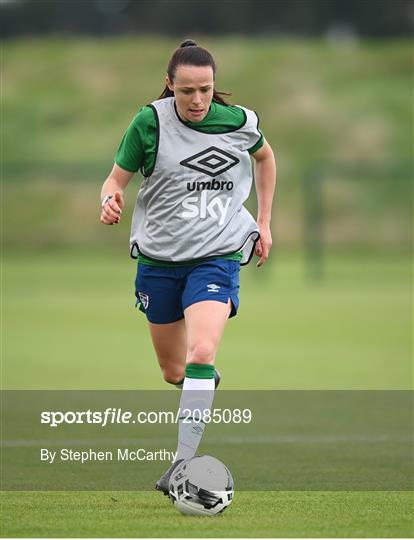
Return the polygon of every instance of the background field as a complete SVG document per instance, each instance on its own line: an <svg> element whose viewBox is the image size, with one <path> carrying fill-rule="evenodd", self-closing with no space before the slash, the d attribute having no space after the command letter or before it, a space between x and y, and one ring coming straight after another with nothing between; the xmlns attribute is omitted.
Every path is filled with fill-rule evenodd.
<svg viewBox="0 0 414 540"><path fill-rule="evenodd" d="M233 91L232 101L257 110L263 131L278 155L279 183L273 226L275 247L267 268L243 268L240 313L228 326L218 358L225 389L406 389L412 388L412 45L403 41L300 41L233 38L198 39L212 50L219 63L218 88ZM118 228L104 228L98 223L100 186L109 171L120 137L139 107L160 95L167 56L177 41L164 38L93 39L13 39L4 46L3 122L4 126L2 304L2 388L9 389L164 389L142 315L135 312L133 299L134 262L128 259L128 230L138 179L128 188L124 221ZM2 494L2 536L362 536L412 536L412 492L239 492L230 510L217 520L182 519L159 493L47 493L7 492ZM313 275L304 243L309 226L317 237L311 259L319 270ZM319 213L320 227L306 214L314 198L324 211ZM255 211L254 193L248 206Z"/></svg>
<svg viewBox="0 0 414 540"><path fill-rule="evenodd" d="M216 362L223 374L222 389L398 389L411 388L411 277L409 256L390 256L388 262L373 255L333 256L326 260L327 278L321 283L306 283L303 274L303 262L299 256L281 253L276 249L277 262L262 270L246 268L242 270L241 305L239 315L229 322ZM145 317L134 308L134 282L135 264L126 257L114 257L110 254L53 253L41 256L11 256L3 263L5 291L4 302L4 379L9 389L149 389L169 388L161 378L148 333Z"/></svg>
<svg viewBox="0 0 414 540"><path fill-rule="evenodd" d="M317 186L316 178L323 177L323 240L327 248L346 249L409 251L411 246L412 164L411 100L412 96L412 53L410 43L402 41L373 42L286 41L260 38L254 39L233 38L199 39L216 56L218 63L217 88L233 92L231 100L256 110L261 120L260 126L277 154L279 173L278 198L273 224L276 246L301 249L308 224L304 220ZM95 41L91 39L19 40L7 42L4 48L3 122L6 135L4 145L5 249L39 254L48 249L84 249L89 252L106 250L112 258L126 253L130 212L138 185L138 177L132 181L127 193L128 208L123 223L111 231L99 225L97 201L100 186L111 168L116 149L127 126L140 107L158 97L161 92L167 58L177 41L163 38L124 38ZM310 189L304 193L303 184L310 175ZM255 211L254 193L248 206Z"/></svg>
<svg viewBox="0 0 414 540"><path fill-rule="evenodd" d="M211 38L200 40L216 55L219 65L217 87L233 91L232 101L258 110L263 131L278 157L278 189L273 224L275 247L267 267L259 271L250 266L242 271L241 315L229 324L219 359L226 387L287 388L401 388L411 384L412 126L412 51L409 42L276 41L271 39ZM132 310L135 264L128 257L128 236L131 212L139 179L133 180L127 191L127 207L120 227L106 228L98 223L100 186L109 171L121 135L138 108L159 95L168 52L177 44L172 39L128 38L100 40L84 39L11 40L4 46L5 74L3 109L5 132L3 181L4 311L3 388L162 388L143 319ZM318 266L322 279L311 281L309 259ZM234 366L253 364L253 369L234 370ZM247 203L254 213L255 193ZM313 243L305 245L310 230ZM315 206L317 219L308 213Z"/></svg>

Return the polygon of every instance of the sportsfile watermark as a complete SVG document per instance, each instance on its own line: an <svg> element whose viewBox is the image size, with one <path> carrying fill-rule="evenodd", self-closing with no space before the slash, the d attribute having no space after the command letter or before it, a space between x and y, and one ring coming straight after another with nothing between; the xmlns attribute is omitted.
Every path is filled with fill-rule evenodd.
<svg viewBox="0 0 414 540"><path fill-rule="evenodd" d="M196 392L191 410L180 410L180 391L2 391L2 406L1 473L3 490L97 490L152 490L157 480L177 458L178 431L187 429L200 436L197 455L210 455L224 463L232 473L237 490L336 491L400 491L413 490L414 466L413 391L229 391L217 390L211 409L206 409Z"/></svg>
<svg viewBox="0 0 414 540"><path fill-rule="evenodd" d="M250 423L252 420L252 411L249 409L202 409L196 408L191 410L186 408L181 409L179 408L175 411L141 411L137 412L125 411L119 408L109 407L103 411L93 411L89 409L85 411L42 411L40 414L40 423L49 425L51 427L57 427L62 425L81 424L92 424L104 427L115 424L176 424L180 421L185 424L189 424L203 422L204 424L217 423L231 424Z"/></svg>

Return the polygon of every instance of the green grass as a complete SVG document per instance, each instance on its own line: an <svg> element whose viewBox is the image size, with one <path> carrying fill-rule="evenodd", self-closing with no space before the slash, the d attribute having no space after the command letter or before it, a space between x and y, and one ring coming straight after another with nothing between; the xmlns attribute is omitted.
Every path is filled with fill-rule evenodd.
<svg viewBox="0 0 414 540"><path fill-rule="evenodd" d="M261 124L266 135L282 156L288 171L297 171L305 160L341 158L346 160L387 158L393 155L408 157L411 152L410 108L412 59L410 41L362 41L354 47L337 46L322 40L302 41L229 37L200 39L201 43L212 51L218 63L217 87L233 93L231 100L257 110L262 119ZM49 160L66 163L81 159L102 160L103 155L110 162L121 135L138 109L158 97L164 86L164 73L171 51L177 46L177 40L156 36L107 39L31 39L8 41L4 46L5 75L4 93L5 131L8 135L8 160L28 162ZM22 146L19 141L27 125L31 126L31 135Z"/></svg>
<svg viewBox="0 0 414 540"><path fill-rule="evenodd" d="M409 389L412 380L411 305L411 259L405 255L363 254L327 256L324 280L314 283L306 281L303 262L299 256L278 251L276 263L259 271L251 267L242 270L241 308L237 318L229 322L218 358L223 377L222 388L275 389ZM133 310L134 265L126 256L63 252L31 256L10 255L4 260L3 387L10 389L125 389L164 388L151 346L144 317ZM406 537L412 535L412 492L292 492L237 492L234 503L224 515L214 519L181 517L159 493L133 492L6 492L2 494L3 536L14 537L82 537L279 537Z"/></svg>
<svg viewBox="0 0 414 540"><path fill-rule="evenodd" d="M217 87L233 92L232 101L258 111L262 130L277 155L279 182L274 228L279 245L299 246L302 242L303 196L300 183L316 168L323 177L324 241L333 246L389 246L410 248L412 241L412 121L412 47L409 41L361 41L353 47L337 45L321 40L302 41L235 37L199 39L212 50L218 64ZM103 234L97 220L98 193L111 168L114 155L123 134L137 110L158 97L164 85L165 66L177 39L147 37L111 39L29 39L11 40L4 44L3 122L5 130L3 175L5 207L4 245L9 249L17 248L34 251L41 247L114 246L118 240L117 234ZM137 186L135 179L128 190L128 205L132 204ZM128 217L122 227L126 238L129 221ZM252 196L250 207L256 206Z"/></svg>
<svg viewBox="0 0 414 540"><path fill-rule="evenodd" d="M223 378L223 388L370 389L409 389L412 380L411 347L411 261L408 257L362 255L328 257L325 280L313 284L305 281L303 264L297 256L285 254L273 265L260 271L250 268L242 270L241 310L237 318L229 322L218 359ZM56 253L37 257L9 256L3 264L5 292L4 305L3 383L5 388L90 388L95 389L164 388L149 341L145 319L134 311L132 299L134 266L127 258L75 253ZM2 496L3 536L49 536L244 537L311 536L406 537L412 535L412 494L408 492L328 492L239 492L229 512L213 520L182 517L156 492L89 493L7 492Z"/></svg>
<svg viewBox="0 0 414 540"><path fill-rule="evenodd" d="M257 110L265 135L276 151L279 172L278 203L275 211L273 264L260 271L250 268L243 270L240 314L228 324L218 357L223 389L403 389L412 387L412 190L408 160L412 149L412 48L409 42L363 42L349 48L318 41L293 42L233 37L198 40L211 49L218 62L218 88L233 91L232 101ZM168 55L177 42L173 39L129 38L117 39L21 39L4 44L5 73L3 99L5 137L3 241L8 253L3 261L2 388L11 389L165 389L149 339L145 319L133 309L134 264L127 257L128 222L137 182L129 188L122 226L109 230L98 225L98 191L108 172L120 138L137 110L160 94ZM233 504L225 514L213 520L181 517L161 495L151 492L7 492L2 494L2 535L12 537L90 536L201 537L412 537L412 492L239 492ZM346 255L327 253L325 280L307 282L301 254L285 251L302 245L303 193L299 185L316 163L331 163L328 172L323 164L324 243L329 246L349 248ZM387 171L386 163L399 164L403 172L398 177ZM55 253L47 248L72 248Z"/></svg>
<svg viewBox="0 0 414 540"><path fill-rule="evenodd" d="M301 257L275 250L276 262L260 270L252 266L242 270L241 301L238 317L229 321L217 360L223 376L223 389L409 389L412 373L411 259L407 256L396 256L359 254L327 257L325 279L315 283L305 281L305 271ZM126 251L122 254L53 253L35 256L9 256L4 260L3 387L9 389L102 389L166 389L166 384L162 381L150 340L145 317L134 308L135 263L129 260Z"/></svg>
<svg viewBox="0 0 414 540"><path fill-rule="evenodd" d="M181 516L161 494L150 492L77 492L55 493L6 492L2 494L3 515L2 536L15 537L411 537L413 533L412 512L413 497L411 493L385 492L238 492L233 503L223 515L213 518Z"/></svg>

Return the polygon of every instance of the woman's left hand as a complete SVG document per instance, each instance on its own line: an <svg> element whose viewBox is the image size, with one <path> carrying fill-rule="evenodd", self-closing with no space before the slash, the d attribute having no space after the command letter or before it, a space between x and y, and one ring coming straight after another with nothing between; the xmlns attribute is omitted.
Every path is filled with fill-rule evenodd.
<svg viewBox="0 0 414 540"><path fill-rule="evenodd" d="M256 266L260 267L268 260L270 250L272 246L272 237L269 225L259 225L260 239L256 242L255 251L256 256L260 258Z"/></svg>

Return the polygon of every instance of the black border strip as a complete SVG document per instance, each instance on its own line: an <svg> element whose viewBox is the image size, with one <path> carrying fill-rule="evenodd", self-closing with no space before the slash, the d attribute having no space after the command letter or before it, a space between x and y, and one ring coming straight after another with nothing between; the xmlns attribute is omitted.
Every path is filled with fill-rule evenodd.
<svg viewBox="0 0 414 540"><path fill-rule="evenodd" d="M139 247L137 242L133 242L130 249L130 255L132 259L138 259L138 255L140 254L146 258L156 263L162 264L166 264L171 263L171 268L177 265L182 266L193 264L200 264L214 259L221 258L236 253L241 250L246 243L252 235L257 235L253 242L253 246L250 254L247 261L244 263L240 263L240 266L244 266L248 264L252 259L257 241L260 239L260 233L257 231L252 231L247 237L243 244L237 249L230 252L224 254L214 255L208 257L197 259L193 259L185 261L179 261L174 263L173 261L167 261L156 259L147 255L141 251ZM136 250L137 254L135 257L133 254L134 250Z"/></svg>
<svg viewBox="0 0 414 540"><path fill-rule="evenodd" d="M250 153L250 150L255 146L258 144L262 137L263 137L264 140L264 136L263 133L260 132L259 127L260 120L258 115L256 111L253 111L256 116L257 120L257 123L256 128L259 133L259 138L256 142L256 143L251 146L247 151ZM259 149L260 151L260 148Z"/></svg>

